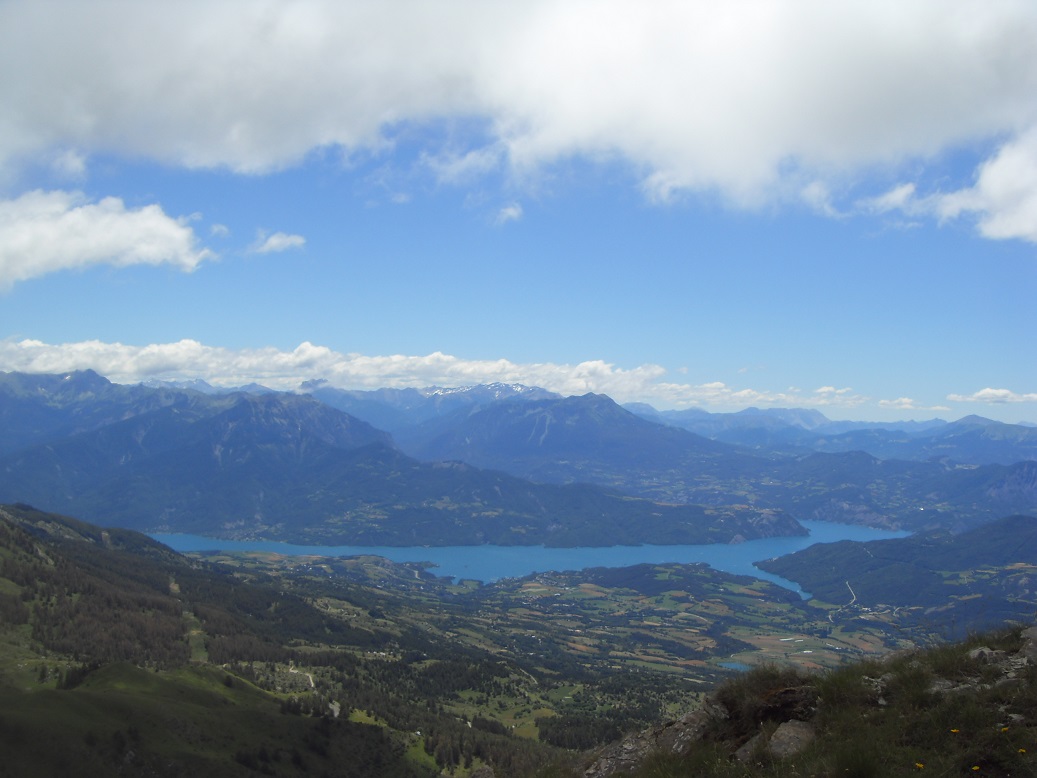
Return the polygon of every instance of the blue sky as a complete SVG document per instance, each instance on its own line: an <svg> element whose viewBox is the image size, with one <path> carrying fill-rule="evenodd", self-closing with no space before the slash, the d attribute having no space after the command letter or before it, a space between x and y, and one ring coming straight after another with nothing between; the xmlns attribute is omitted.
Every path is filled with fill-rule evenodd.
<svg viewBox="0 0 1037 778"><path fill-rule="evenodd" d="M317 377L344 387L459 385L499 380L545 386L564 393L601 392L666 408L816 407L832 418L891 419L978 414L1007 421L1037 421L1037 7L1027 3L862 3L770 2L633 4L604 2L463 3L0 3L0 71L19 77L0 79L0 369L51 372L90 367L120 382L200 377L225 386L256 381L285 390Z"/></svg>

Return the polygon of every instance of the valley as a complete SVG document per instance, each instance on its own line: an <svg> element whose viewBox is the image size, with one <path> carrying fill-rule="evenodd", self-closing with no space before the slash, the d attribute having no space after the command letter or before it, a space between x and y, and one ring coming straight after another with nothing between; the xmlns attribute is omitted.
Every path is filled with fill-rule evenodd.
<svg viewBox="0 0 1037 778"><path fill-rule="evenodd" d="M476 775L570 775L594 749L693 709L720 683L774 665L813 675L1007 623L1032 621L1037 601L1037 481L1034 461L1001 462L1027 441L1027 433L958 437L955 460L880 459L870 453L805 450L801 433L766 416L771 445L750 448L641 418L600 395L567 398L504 385L463 392L342 394L200 391L173 387L118 386L93 373L59 376L0 375L0 415L8 429L0 467L0 692L5 743L20 774L55 774L77 764L81 775L111 775L114 767L159 775ZM535 563L513 575L467 576L429 565L429 557L452 546L477 555L499 547L535 560L538 550L618 561L552 572ZM620 546L702 546L710 559L750 552L760 542L790 551L758 565L814 595L811 599L757 576L719 570L697 561L639 561L608 555ZM837 520L913 535L808 546L807 528ZM140 531L220 538L178 554ZM417 547L418 559L393 562L371 550ZM271 540L304 545L306 553L282 554ZM939 428L897 430L931 440ZM210 551L229 540L261 547ZM335 545L354 546L352 556L333 556Z"/></svg>
<svg viewBox="0 0 1037 778"><path fill-rule="evenodd" d="M223 718L195 729L208 716L185 699L181 715L194 724L173 739L167 764L225 775L262 767L288 776L335 759L336 749L370 748L373 759L393 759L402 776L446 768L460 774L486 762L500 775L527 775L687 709L735 669L776 663L809 671L840 666L936 639L932 599L896 604L839 598L809 600L759 579L720 573L702 565L641 565L533 575L486 585L437 577L419 563L394 563L379 557L292 557L262 552L178 555L134 532L99 528L22 506L9 506L0 513L4 530L0 572L5 617L0 635L2 688L16 715L4 721L16 730L57 703L66 706L65 737L52 754L98 764L96 775L130 751L154 760L159 723L176 714L142 711L145 698L191 695L208 708L222 699ZM980 600L972 612L1005 615L1005 602L1033 603L1029 590L977 592L968 572L945 570L946 584L964 600ZM1005 547L973 555L990 576L1003 579L1025 572L1025 562L1004 563ZM297 730L245 721L301 715ZM1015 529L1037 531L1035 520L1019 521Z"/></svg>

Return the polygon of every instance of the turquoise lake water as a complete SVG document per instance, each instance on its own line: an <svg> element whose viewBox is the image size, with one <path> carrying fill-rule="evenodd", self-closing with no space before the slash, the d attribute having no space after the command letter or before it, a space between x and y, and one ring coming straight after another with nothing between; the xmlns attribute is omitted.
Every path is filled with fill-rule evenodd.
<svg viewBox="0 0 1037 778"><path fill-rule="evenodd" d="M221 551L261 551L292 555L346 556L363 555L378 555L397 562L425 562L435 566L429 571L437 575L491 582L504 578L522 577L537 572L579 570L595 567L621 567L644 563L706 563L717 570L769 580L806 596L797 584L753 567L754 562L788 554L816 544L848 540L865 541L908 536L908 532L893 532L851 525L801 521L810 536L761 539L734 545L658 545L558 548L534 546L369 547L363 546L308 546L269 541L232 541L185 534L152 534L154 539L180 552Z"/></svg>

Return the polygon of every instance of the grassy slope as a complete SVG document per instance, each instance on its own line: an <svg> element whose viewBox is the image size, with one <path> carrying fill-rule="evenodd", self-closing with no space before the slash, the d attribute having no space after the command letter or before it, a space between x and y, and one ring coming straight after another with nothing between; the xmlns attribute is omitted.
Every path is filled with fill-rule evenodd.
<svg viewBox="0 0 1037 778"><path fill-rule="evenodd" d="M8 686L0 688L0 735L3 739L4 774L23 776L143 774L213 776L251 775L265 767L279 775L306 775L331 770L338 775L421 775L429 773L404 757L404 743L393 743L383 727L282 714L277 697L213 667L188 667L157 673L122 663L99 669L73 690L44 689L30 694Z"/></svg>
<svg viewBox="0 0 1037 778"><path fill-rule="evenodd" d="M636 778L676 778L681 775L708 778L792 778L850 776L854 778L883 778L901 776L1037 776L1037 665L1020 661L1001 663L968 656L970 651L982 646L1011 655L1022 647L1021 628L1015 627L973 636L965 641L853 664L824 674L805 674L790 668L760 667L723 685L712 695L730 714L709 724L703 739L681 755L652 753L632 775ZM770 756L761 748L750 749L748 759L736 759L733 753L759 731L767 736L789 718L807 719L817 731L816 740L800 753L785 757ZM774 701L784 699L808 700L793 716ZM581 771L559 770L556 775L584 775Z"/></svg>

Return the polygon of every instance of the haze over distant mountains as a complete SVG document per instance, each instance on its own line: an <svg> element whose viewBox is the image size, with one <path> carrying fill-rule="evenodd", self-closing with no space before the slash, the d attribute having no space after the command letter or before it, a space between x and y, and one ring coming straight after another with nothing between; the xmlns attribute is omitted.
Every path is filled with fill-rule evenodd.
<svg viewBox="0 0 1037 778"><path fill-rule="evenodd" d="M942 458L961 464L1012 464L1025 460L1037 460L1037 425L1009 424L973 415L951 422L939 419L886 422L831 420L815 409L750 408L734 413L712 413L699 409L660 411L642 402L623 405L624 409L649 421L687 430L703 437L760 451L802 453L813 451L832 453L863 451L881 459L928 460ZM330 387L324 382L305 382L299 389L395 435L399 441L427 437L427 433L413 429L418 425L435 426L433 420L465 409L473 411L499 401L562 400L562 396L541 388L499 383L452 389L437 387L418 389L343 390Z"/></svg>
<svg viewBox="0 0 1037 778"><path fill-rule="evenodd" d="M311 381L301 384L300 391L308 393L330 406L366 420L378 427L394 433L461 409L473 409L503 400L525 400L558 399L559 395L544 389L516 384L495 383L457 388L430 387L423 389L398 389L388 388L371 391L337 389L322 381Z"/></svg>
<svg viewBox="0 0 1037 778"><path fill-rule="evenodd" d="M649 421L690 431L707 438L760 451L781 451L803 453L810 450L831 453L861 450L881 459L925 460L943 458L962 464L1012 464L1025 460L1037 460L1037 423L1010 424L972 415L951 422L939 418L885 422L830 420L819 409L791 408L747 408L741 411L713 413L702 409L659 410L645 403L626 403L622 408ZM301 383L299 391L393 434L404 433L403 438L415 436L412 428L462 409L474 410L499 401L559 400L563 396L545 389L517 384L496 383L452 388L439 387L363 390L336 389L323 379ZM152 388L191 389L215 396L237 392L266 393L275 391L255 383L232 388L219 388L199 379L188 381L154 381L143 384Z"/></svg>
<svg viewBox="0 0 1037 778"><path fill-rule="evenodd" d="M709 511L698 505L664 504L615 493L587 484L540 484L456 462L428 463L412 459L395 447L389 434L309 396L281 393L207 395L193 390L114 385L90 371L57 376L4 375L0 381L0 414L10 441L0 460L0 497L131 528L333 544L400 545L530 544L589 545L729 542L736 539L804 533L803 527L779 510L736 505Z"/></svg>
<svg viewBox="0 0 1037 778"><path fill-rule="evenodd" d="M713 439L764 450L841 452L864 451L882 459L904 459L921 461L942 458L961 463L980 464L1009 464L1028 459L1037 459L1037 427L1008 424L972 415L951 423L938 419L923 421L881 422L830 421L818 411L810 409L764 409L750 408L740 412L711 414L700 410L660 411L643 404L625 406L631 411L646 418L679 427Z"/></svg>
<svg viewBox="0 0 1037 778"><path fill-rule="evenodd" d="M141 529L333 543L413 545L482 543L574 545L720 542L802 532L796 517L905 528L965 529L1009 514L1037 512L1037 429L969 417L958 421L863 427L829 420L816 411L791 409L714 415L699 411L659 412L641 405L627 410L601 394L565 398L539 388L499 384L453 389L346 391L315 381L290 394L253 386L229 392L200 384L121 386L88 371L57 375L0 374L0 499Z"/></svg>

